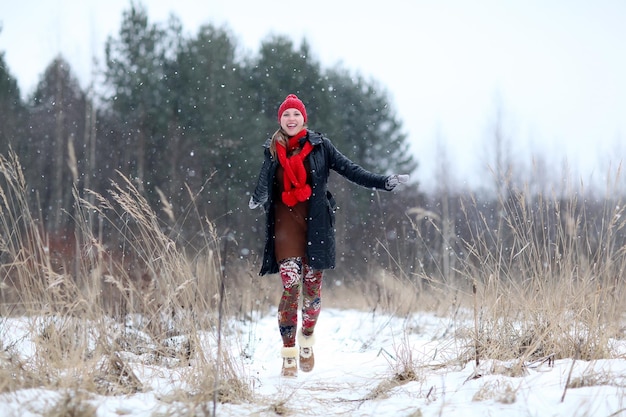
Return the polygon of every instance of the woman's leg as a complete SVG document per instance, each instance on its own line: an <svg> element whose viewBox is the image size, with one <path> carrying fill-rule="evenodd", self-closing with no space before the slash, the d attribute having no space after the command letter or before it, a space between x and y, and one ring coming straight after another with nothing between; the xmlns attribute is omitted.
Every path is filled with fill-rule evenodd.
<svg viewBox="0 0 626 417"><path fill-rule="evenodd" d="M281 277L283 286L283 293L278 308L278 324L284 347L294 347L296 343L296 336L298 320L298 311L299 297L301 289L302 275L302 262L301 258L287 258L279 262L279 273Z"/></svg>
<svg viewBox="0 0 626 417"><path fill-rule="evenodd" d="M304 276L303 280L304 284L303 295L302 318L302 332L304 336L309 336L313 334L315 326L321 310L321 291L323 279L323 270L315 270L306 264L304 264Z"/></svg>

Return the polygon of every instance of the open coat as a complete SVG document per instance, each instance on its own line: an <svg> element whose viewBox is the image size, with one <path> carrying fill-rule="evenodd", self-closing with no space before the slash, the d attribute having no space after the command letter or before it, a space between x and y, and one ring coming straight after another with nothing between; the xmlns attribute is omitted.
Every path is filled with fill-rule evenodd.
<svg viewBox="0 0 626 417"><path fill-rule="evenodd" d="M312 193L309 202L309 211L307 219L307 243L306 258L308 263L312 268L318 270L335 268L335 201L328 189L328 178L331 169L352 182L364 187L384 190L388 176L371 173L350 160L336 149L329 139L317 132L307 130L307 140L313 145L313 149L307 157L309 163ZM266 215L266 235L262 266L259 275L277 273L279 269L274 250L274 215L273 188L278 160L271 155L269 148L272 139L268 139L264 145L264 160L252 198L256 202L263 205Z"/></svg>

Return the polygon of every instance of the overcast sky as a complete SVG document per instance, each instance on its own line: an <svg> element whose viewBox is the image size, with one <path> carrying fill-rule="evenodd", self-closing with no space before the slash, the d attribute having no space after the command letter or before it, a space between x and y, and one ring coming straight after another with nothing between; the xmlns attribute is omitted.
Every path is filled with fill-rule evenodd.
<svg viewBox="0 0 626 417"><path fill-rule="evenodd" d="M416 176L427 189L431 186L438 139L446 146L451 172L459 184L485 178L486 145L497 111L503 112L504 129L512 143L512 153L520 160L528 161L532 151L559 167L564 159L586 180L592 172L596 180L606 175L609 162L617 163L626 156L626 114L626 1L620 0L478 0L474 1L390 0L378 2L323 0L304 2L241 0L144 0L151 21L163 23L172 12L182 20L185 31L193 36L200 24L210 23L228 28L245 52L256 53L261 41L271 34L288 35L298 45L304 36L311 45L314 57L326 68L338 64L384 85L405 128L420 166ZM23 96L31 93L47 65L61 52L85 88L91 80L94 56L101 61L107 36L117 36L123 10L129 9L130 1L116 0L0 0L0 51L4 51L10 73L17 77Z"/></svg>

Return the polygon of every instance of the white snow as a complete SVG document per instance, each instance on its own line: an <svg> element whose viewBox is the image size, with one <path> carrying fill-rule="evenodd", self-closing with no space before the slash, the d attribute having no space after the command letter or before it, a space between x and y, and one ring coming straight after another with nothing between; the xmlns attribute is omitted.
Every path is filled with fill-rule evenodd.
<svg viewBox="0 0 626 417"><path fill-rule="evenodd" d="M626 416L625 388L626 384L626 341L613 340L614 358L590 362L571 359L553 360L546 358L521 364L483 360L478 368L471 357L468 340L459 337L458 329L470 324L432 313L416 313L404 318L379 313L351 310L323 309L316 329L315 368L311 373L300 372L297 378L280 378L280 340L275 312L245 321L228 322L224 344L236 360L240 361L241 379L251 387L252 399L241 403L221 403L217 405L217 416L407 416L463 416ZM185 387L180 369L176 367L142 362L142 355L137 353L132 361L134 372L146 389L141 393L104 396L90 394L89 403L96 408L98 417L177 415L168 394ZM25 389L0 395L0 417L40 415L65 394L61 390ZM34 351L26 319L4 318L0 334L3 349L17 352L26 363ZM210 413L213 405L209 403L206 408Z"/></svg>

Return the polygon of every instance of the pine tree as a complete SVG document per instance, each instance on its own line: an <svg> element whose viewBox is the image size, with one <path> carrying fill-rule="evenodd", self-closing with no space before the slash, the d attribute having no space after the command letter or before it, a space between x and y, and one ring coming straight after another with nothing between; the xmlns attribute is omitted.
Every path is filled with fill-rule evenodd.
<svg viewBox="0 0 626 417"><path fill-rule="evenodd" d="M79 180L78 176L82 171L84 142L86 97L76 78L71 72L69 64L63 57L58 55L46 69L31 99L29 134L26 147L22 149L28 184L38 190L40 203L49 230L63 232L69 220L64 213L72 208L72 185Z"/></svg>
<svg viewBox="0 0 626 417"><path fill-rule="evenodd" d="M168 46L164 30L157 25L149 23L146 10L141 6L132 4L130 10L124 12L118 39L108 38L105 48L106 62L105 77L107 85L112 89L108 102L116 118L121 136L121 143L117 144L122 152L122 171L137 178L139 190L146 190L145 184L155 185L162 169L163 154L166 147L169 115L164 110L169 99L164 71L164 64L167 60Z"/></svg>
<svg viewBox="0 0 626 417"><path fill-rule="evenodd" d="M9 72L5 59L5 53L0 51L0 152L6 153L10 147L17 151L21 148L22 141L19 140L23 133L23 127L25 124L25 108L20 96L20 92L16 78Z"/></svg>

